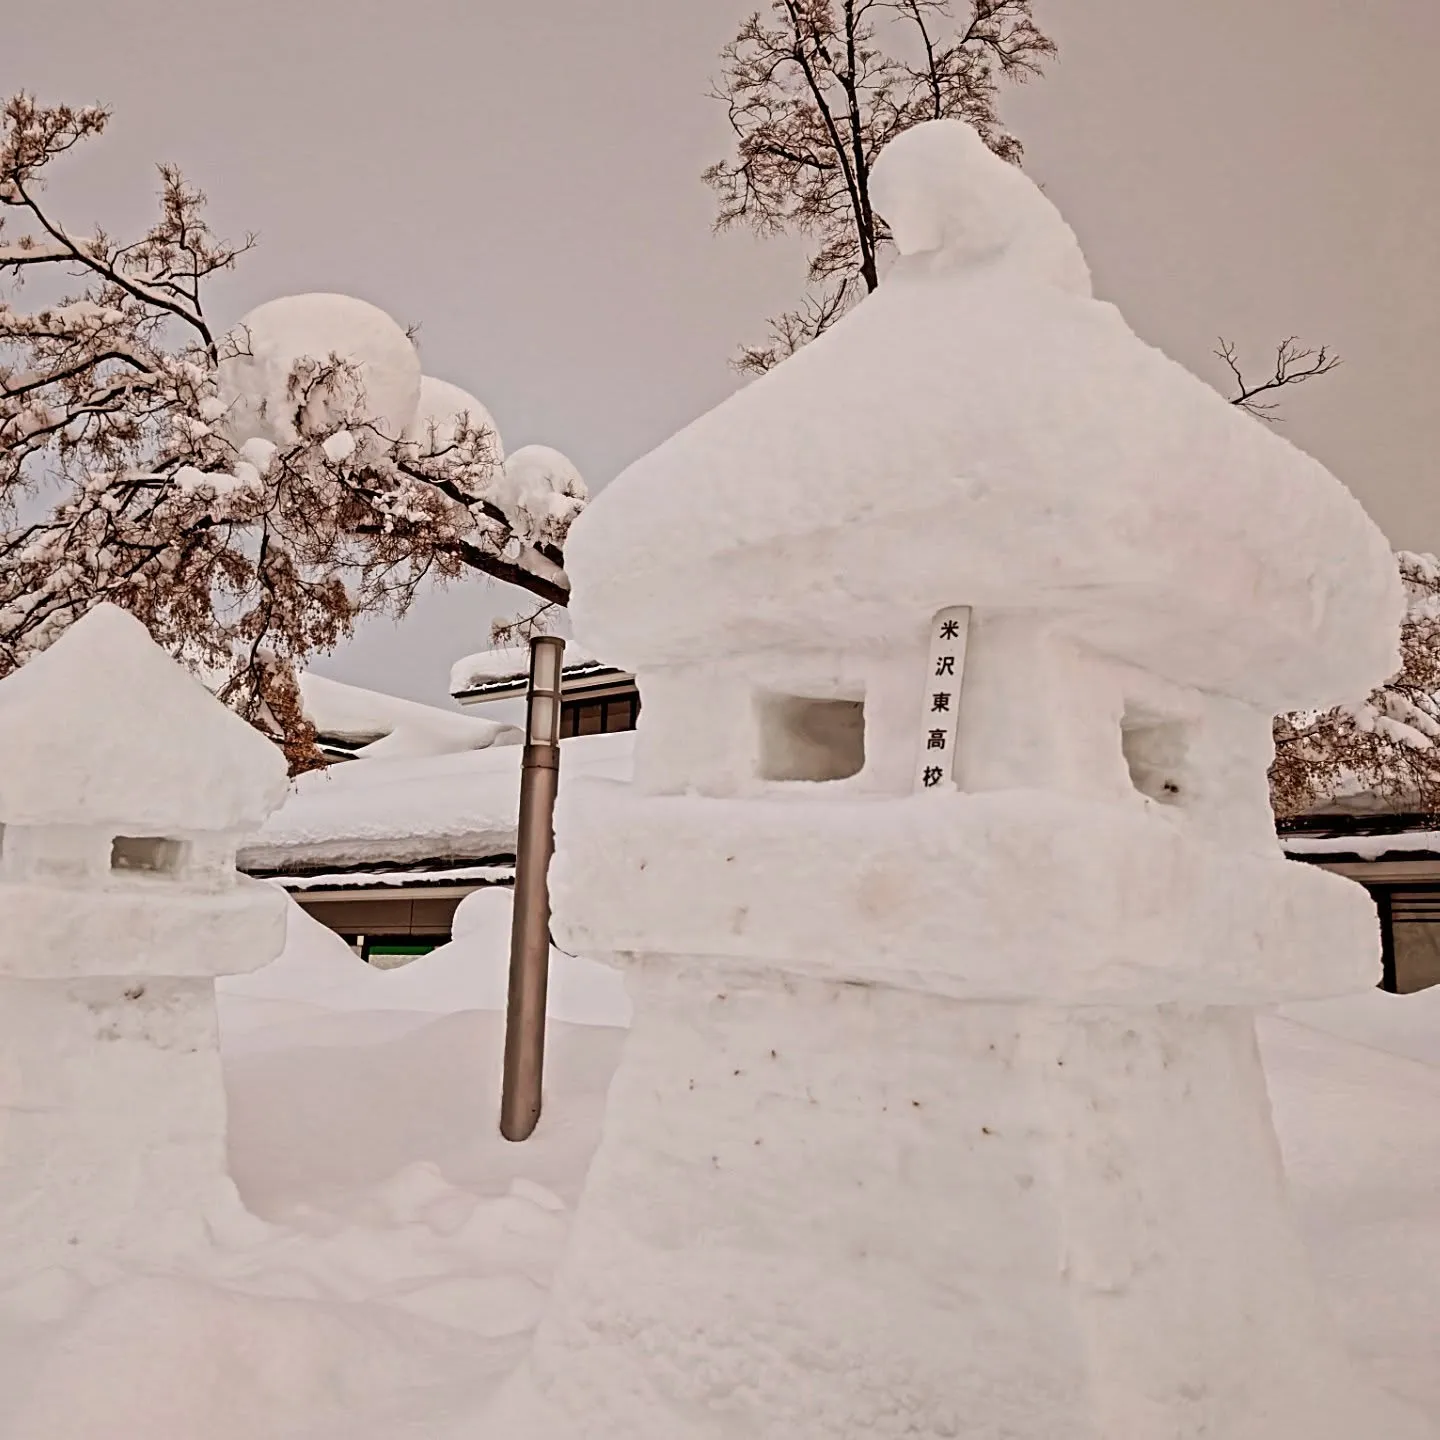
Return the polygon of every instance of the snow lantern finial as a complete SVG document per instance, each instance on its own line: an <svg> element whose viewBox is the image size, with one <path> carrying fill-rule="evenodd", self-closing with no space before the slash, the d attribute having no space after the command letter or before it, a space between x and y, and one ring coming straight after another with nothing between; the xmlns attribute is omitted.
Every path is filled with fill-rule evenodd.
<svg viewBox="0 0 1440 1440"><path fill-rule="evenodd" d="M1029 178L993 153L970 125L955 119L929 121L901 134L884 148L875 165L870 192L876 209L886 220L902 257L942 255L950 264L973 265L1002 259L1019 263L1028 277L1085 296L1092 294L1089 272L1074 234L1058 211Z"/></svg>

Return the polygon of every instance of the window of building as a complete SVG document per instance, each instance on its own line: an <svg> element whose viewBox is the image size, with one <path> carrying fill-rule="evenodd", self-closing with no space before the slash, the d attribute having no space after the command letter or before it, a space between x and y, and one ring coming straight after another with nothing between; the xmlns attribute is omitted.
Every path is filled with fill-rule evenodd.
<svg viewBox="0 0 1440 1440"><path fill-rule="evenodd" d="M574 699L563 701L560 732L562 738L635 730L638 720L640 702L638 692L632 691L624 694L594 699Z"/></svg>
<svg viewBox="0 0 1440 1440"><path fill-rule="evenodd" d="M1440 984L1440 889L1429 887L1393 887L1375 895L1381 918L1385 967L1384 988L1403 994L1410 993Z"/></svg>

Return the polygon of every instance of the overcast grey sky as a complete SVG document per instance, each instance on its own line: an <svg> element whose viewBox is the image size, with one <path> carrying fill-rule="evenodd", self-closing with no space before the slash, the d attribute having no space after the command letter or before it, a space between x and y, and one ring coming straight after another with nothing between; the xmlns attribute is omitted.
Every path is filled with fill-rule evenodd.
<svg viewBox="0 0 1440 1440"><path fill-rule="evenodd" d="M420 329L426 371L466 387L493 409L508 448L539 440L568 451L595 488L736 385L726 358L796 294L803 274L798 246L710 234L711 201L697 174L727 149L724 113L704 96L718 51L754 0L72 0L62 6L0 1L0 91L29 88L46 100L103 101L116 111L111 133L57 174L52 197L71 221L121 231L146 221L156 159L176 160L209 194L220 233L260 232L260 248L216 295L225 322L273 295L323 288L360 294ZM1409 0L1037 0L1037 13L1062 47L1050 76L1007 98L1006 115L1028 145L1027 166L1077 228L1104 297L1117 301L1139 333L1212 380L1223 378L1210 352L1219 333L1236 339L1259 369L1271 344L1290 333L1338 348L1344 368L1287 400L1285 431L1344 478L1398 545L1440 550L1440 190L1439 3ZM317 670L391 692L440 701L450 659L485 644L499 594L477 582L425 600L400 627L378 622Z"/></svg>

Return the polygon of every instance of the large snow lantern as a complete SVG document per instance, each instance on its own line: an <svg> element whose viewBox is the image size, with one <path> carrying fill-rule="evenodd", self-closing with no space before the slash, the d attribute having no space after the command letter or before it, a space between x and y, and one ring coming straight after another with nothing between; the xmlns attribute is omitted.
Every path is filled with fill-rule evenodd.
<svg viewBox="0 0 1440 1440"><path fill-rule="evenodd" d="M235 873L236 844L280 803L286 787L285 764L274 746L226 708L152 642L143 625L120 609L102 605L71 627L55 644L0 684L0 1233L5 1236L0 1276L70 1261L96 1251L178 1244L199 1234L209 1206L225 1202L225 1106L216 1035L214 978L258 969L283 948L287 896Z"/></svg>
<svg viewBox="0 0 1440 1440"><path fill-rule="evenodd" d="M1258 1005L1361 989L1379 976L1375 913L1359 886L1281 858L1266 798L1272 712L1360 695L1393 669L1402 598L1386 541L1333 476L1131 333L1114 307L1096 302L1076 239L1044 195L957 121L909 131L882 156L873 194L902 251L885 284L829 333L632 466L579 519L567 548L577 640L637 673L644 700L633 783L573 779L560 803L553 891L560 944L627 967L637 1011L549 1317L491 1423L532 1440L834 1440L1003 1436L1016 1440L1340 1440L1425 1431L1356 1380L1326 1323L1287 1209L1252 1023Z"/></svg>

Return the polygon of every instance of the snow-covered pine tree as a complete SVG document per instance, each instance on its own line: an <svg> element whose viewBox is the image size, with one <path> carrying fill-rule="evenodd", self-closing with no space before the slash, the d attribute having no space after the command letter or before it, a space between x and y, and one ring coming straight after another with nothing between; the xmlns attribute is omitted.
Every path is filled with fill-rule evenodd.
<svg viewBox="0 0 1440 1440"><path fill-rule="evenodd" d="M315 758L297 696L296 668L345 637L362 614L405 609L424 580L476 572L517 585L546 605L566 603L563 537L584 499L584 486L563 456L532 446L505 461L484 406L383 417L371 406L365 368L326 349L323 324L307 350L301 311L273 301L268 371L247 330L218 333L205 307L207 281L232 267L253 241L230 245L210 232L201 195L170 166L161 166L160 214L147 233L129 242L66 228L47 202L45 185L52 162L104 131L108 116L101 108L43 107L23 93L6 102L0 122L0 594L0 675L16 667L101 600L116 602L145 621L160 644L216 678L221 694L252 721L284 735L293 766ZM420 365L403 331L374 310L406 364ZM275 373L277 333L295 362ZM344 324L364 302L337 300ZM439 397L467 396L438 384Z"/></svg>
<svg viewBox="0 0 1440 1440"><path fill-rule="evenodd" d="M1440 617L1440 563L1434 555L1400 552L1397 557L1408 601L1401 637L1401 670L1363 701L1328 711L1285 715L1275 722L1276 758L1271 773L1273 802L1281 821L1337 803L1368 804L1421 813L1440 813Z"/></svg>

